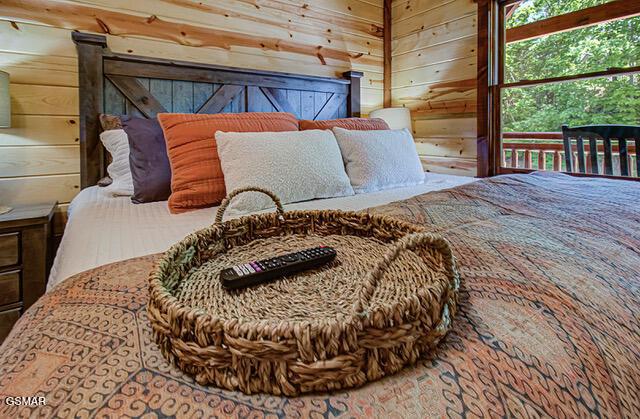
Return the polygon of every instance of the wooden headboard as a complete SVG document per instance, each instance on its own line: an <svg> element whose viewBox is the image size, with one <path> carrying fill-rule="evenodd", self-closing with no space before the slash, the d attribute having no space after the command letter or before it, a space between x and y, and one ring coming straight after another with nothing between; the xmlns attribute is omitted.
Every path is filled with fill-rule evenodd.
<svg viewBox="0 0 640 419"><path fill-rule="evenodd" d="M343 78L329 78L234 68L112 53L108 50L105 36L75 32L71 35L78 50L80 118L81 188L95 185L106 173L105 154L99 138L100 128L99 115L103 113L118 115L128 115L152 118L159 112L197 113L250 112L291 112L300 119L318 120L360 116L360 84L361 72L351 71L343 73Z"/></svg>

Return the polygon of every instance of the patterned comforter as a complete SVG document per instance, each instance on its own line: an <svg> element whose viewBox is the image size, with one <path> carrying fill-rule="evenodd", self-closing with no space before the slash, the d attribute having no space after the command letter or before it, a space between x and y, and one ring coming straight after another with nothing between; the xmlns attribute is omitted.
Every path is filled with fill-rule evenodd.
<svg viewBox="0 0 640 419"><path fill-rule="evenodd" d="M199 385L167 364L152 340L146 311L147 275L158 255L153 255L104 266L76 275L39 300L21 319L0 349L0 417L56 416L235 417L481 417L640 417L640 183L619 181L570 178L564 175L540 173L499 177L425 195L371 210L401 217L424 225L449 239L457 256L462 280L460 309L451 332L439 347L437 353L398 374L351 391L292 398L241 394ZM9 396L44 396L47 402L18 407Z"/></svg>

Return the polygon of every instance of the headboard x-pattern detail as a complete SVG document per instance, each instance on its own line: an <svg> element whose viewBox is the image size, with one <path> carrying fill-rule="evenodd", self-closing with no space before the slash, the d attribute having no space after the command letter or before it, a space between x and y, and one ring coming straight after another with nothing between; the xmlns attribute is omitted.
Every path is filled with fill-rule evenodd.
<svg viewBox="0 0 640 419"><path fill-rule="evenodd" d="M99 139L100 128L99 113L124 114L152 118L162 112L203 113L276 111L293 113L300 118L319 120L350 116L360 116L360 84L361 72L351 71L343 73L343 78L330 78L243 69L112 53L108 50L106 36L74 32L72 36L78 52L80 117L81 188L95 185L106 173L105 154Z"/></svg>

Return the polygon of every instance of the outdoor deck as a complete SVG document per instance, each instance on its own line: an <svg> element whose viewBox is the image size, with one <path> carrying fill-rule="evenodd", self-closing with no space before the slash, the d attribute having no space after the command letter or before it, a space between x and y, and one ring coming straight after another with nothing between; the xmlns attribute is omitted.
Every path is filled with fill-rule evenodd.
<svg viewBox="0 0 640 419"><path fill-rule="evenodd" d="M564 156L564 150L561 132L512 132L503 134L503 143L501 167L553 171L567 171ZM638 144L632 142L627 145L630 173L634 177L639 177L637 155ZM619 162L620 156L617 144L614 140L612 146L614 165L614 175L620 176ZM591 163L588 157L591 151L588 144L585 144L587 171L591 171ZM600 157L604 157L604 144L598 143L598 153ZM599 172L603 173L604 158L599 158ZM577 164L577 151L574 144L574 164ZM578 171L574 166L573 171Z"/></svg>

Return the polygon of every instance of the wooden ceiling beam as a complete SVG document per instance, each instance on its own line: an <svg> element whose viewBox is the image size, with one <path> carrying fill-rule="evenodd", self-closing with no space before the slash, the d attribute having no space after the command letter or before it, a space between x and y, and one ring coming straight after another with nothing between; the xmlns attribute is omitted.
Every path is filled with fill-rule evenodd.
<svg viewBox="0 0 640 419"><path fill-rule="evenodd" d="M640 15L640 1L620 0L616 0L604 4L557 16L506 30L506 42L510 43L533 39L540 37L595 25Z"/></svg>

